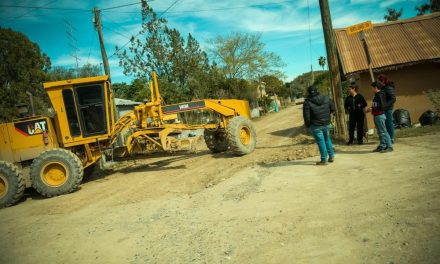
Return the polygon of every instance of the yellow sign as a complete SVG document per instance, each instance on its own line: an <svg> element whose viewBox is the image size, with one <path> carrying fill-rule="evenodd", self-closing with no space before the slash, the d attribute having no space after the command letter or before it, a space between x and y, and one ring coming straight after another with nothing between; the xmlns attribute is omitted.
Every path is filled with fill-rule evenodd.
<svg viewBox="0 0 440 264"><path fill-rule="evenodd" d="M371 21L367 21L365 22L348 27L347 30L348 35L352 35L352 34L367 30L372 28L373 26Z"/></svg>

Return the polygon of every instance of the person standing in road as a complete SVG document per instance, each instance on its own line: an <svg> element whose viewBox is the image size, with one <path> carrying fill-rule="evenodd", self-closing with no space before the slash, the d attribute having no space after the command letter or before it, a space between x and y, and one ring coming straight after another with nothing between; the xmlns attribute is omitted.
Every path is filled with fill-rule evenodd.
<svg viewBox="0 0 440 264"><path fill-rule="evenodd" d="M391 139L387 131L386 126L386 117L385 113L386 105L386 96L384 90L380 90L380 84L374 81L371 86L374 93L373 101L372 103L372 107L368 108L366 112L371 112L374 118L374 121L380 141L379 146L373 152L379 152L383 153L388 152L392 152L393 150Z"/></svg>
<svg viewBox="0 0 440 264"><path fill-rule="evenodd" d="M349 142L348 140L347 145L353 144L354 138L355 129L357 128L357 141L359 145L363 144L364 130L364 122L365 116L364 109L367 105L367 104L363 96L358 92L359 88L356 83L352 82L349 86L348 90L350 95L346 97L344 105L346 111L349 115Z"/></svg>
<svg viewBox="0 0 440 264"><path fill-rule="evenodd" d="M331 114L335 112L335 107L328 96L320 95L316 87L310 86L308 89L308 95L303 106L303 115L305 126L309 128L314 137L319 149L321 157L320 161L315 164L319 165L327 165L327 162L334 162L335 155L330 136L331 120Z"/></svg>
<svg viewBox="0 0 440 264"><path fill-rule="evenodd" d="M394 83L390 80L384 75L383 74L378 76L378 81L381 86L381 90L385 90L384 91L386 97L385 108L386 124L386 128L389 135L391 139L392 143L394 143L394 129L393 110L394 104L396 101L395 87Z"/></svg>

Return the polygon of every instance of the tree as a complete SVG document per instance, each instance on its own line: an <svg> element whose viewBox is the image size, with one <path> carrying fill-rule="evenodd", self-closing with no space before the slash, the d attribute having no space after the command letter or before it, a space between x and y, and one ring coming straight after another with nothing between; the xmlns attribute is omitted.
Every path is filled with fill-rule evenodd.
<svg viewBox="0 0 440 264"><path fill-rule="evenodd" d="M112 84L112 88L116 98L120 98L125 99L141 102L147 99L150 95L149 90L147 86L147 82L145 79L141 79L137 78L139 79L134 79L130 84L124 83L126 82Z"/></svg>
<svg viewBox="0 0 440 264"><path fill-rule="evenodd" d="M398 12L396 9L392 8L387 8L387 13L384 17L385 20L388 21L396 21L401 17L403 13L403 9L401 8Z"/></svg>
<svg viewBox="0 0 440 264"><path fill-rule="evenodd" d="M267 74L268 75L280 75L279 69L284 66L282 59L276 53L265 51L265 44L261 42L261 34L255 34L235 32L227 36L218 36L211 41L212 48L210 49L213 58L223 71L226 78L231 79L256 79L260 76Z"/></svg>
<svg viewBox="0 0 440 264"><path fill-rule="evenodd" d="M281 80L277 77L273 75L265 75L260 78L260 81L265 83L265 89L267 93L271 93L280 94L284 87L284 84L282 80Z"/></svg>
<svg viewBox="0 0 440 264"><path fill-rule="evenodd" d="M293 95L296 97L302 97L307 95L307 88L310 84L311 72L308 72L303 74L296 77L290 84L290 86L292 90ZM329 95L329 91L328 87L330 87L329 76L329 72L327 71L317 71L313 74L315 74L315 79L313 84L318 90L321 94L324 94Z"/></svg>
<svg viewBox="0 0 440 264"><path fill-rule="evenodd" d="M424 4L420 6L416 6L415 9L417 12L417 16L420 16L425 14L431 10L431 5L429 4Z"/></svg>
<svg viewBox="0 0 440 264"><path fill-rule="evenodd" d="M19 115L16 109L16 104L29 104L29 100L26 91L32 93L34 97L34 104L38 113L43 113L47 112L48 102L46 94L41 84L45 80L47 72L51 65L50 59L46 54L42 52L37 44L32 42L22 33L0 27L0 38L1 42L0 57L0 121L9 121Z"/></svg>
<svg viewBox="0 0 440 264"><path fill-rule="evenodd" d="M431 12L436 12L440 11L440 0L431 0L430 4L431 8Z"/></svg>
<svg viewBox="0 0 440 264"><path fill-rule="evenodd" d="M126 50L119 54L120 64L124 69L124 73L142 79L149 80L151 71L155 70L157 72L160 86L164 98L166 98L168 103L184 100L189 100L198 97L205 92L198 90L206 85L207 76L210 68L207 54L201 49L199 43L190 33L185 40L176 29L169 28L165 19L159 18L152 8L148 6L147 2L142 0L142 29L136 37L132 37L128 51Z"/></svg>
<svg viewBox="0 0 440 264"><path fill-rule="evenodd" d="M85 77L90 77L102 75L102 73L101 69L99 65L85 64L77 70L73 68L68 68L60 66L53 67L48 73L47 80L51 81L55 81L71 79Z"/></svg>
<svg viewBox="0 0 440 264"><path fill-rule="evenodd" d="M81 67L78 70L78 77L91 77L103 75L103 74L102 70L100 66L96 64L95 65L88 63L86 64L85 64Z"/></svg>
<svg viewBox="0 0 440 264"><path fill-rule="evenodd" d="M326 58L322 56L321 55L318 59L319 65L322 67L323 71L324 71L326 63Z"/></svg>

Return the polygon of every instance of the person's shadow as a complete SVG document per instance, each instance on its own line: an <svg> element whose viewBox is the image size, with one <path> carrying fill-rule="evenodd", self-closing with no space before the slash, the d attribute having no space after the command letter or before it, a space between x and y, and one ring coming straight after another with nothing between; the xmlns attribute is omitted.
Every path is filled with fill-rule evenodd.
<svg viewBox="0 0 440 264"><path fill-rule="evenodd" d="M296 160L292 161L282 161L271 163L266 163L262 162L258 163L258 165L265 168L282 167L300 165L311 165L315 166L316 165L316 161L309 161L299 160Z"/></svg>

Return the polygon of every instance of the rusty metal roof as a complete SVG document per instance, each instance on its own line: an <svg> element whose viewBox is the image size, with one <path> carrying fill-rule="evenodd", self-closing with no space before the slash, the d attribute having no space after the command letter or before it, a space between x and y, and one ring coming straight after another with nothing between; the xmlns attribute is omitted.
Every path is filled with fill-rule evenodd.
<svg viewBox="0 0 440 264"><path fill-rule="evenodd" d="M420 16L409 19L383 23L374 24L372 29L365 31L365 37L371 56L373 69L377 69L386 68L392 66L400 66L434 60L440 59L440 12L431 14ZM368 66L365 52L359 34L348 35L346 29L335 29L335 33L338 51L344 74L360 72L368 70Z"/></svg>

